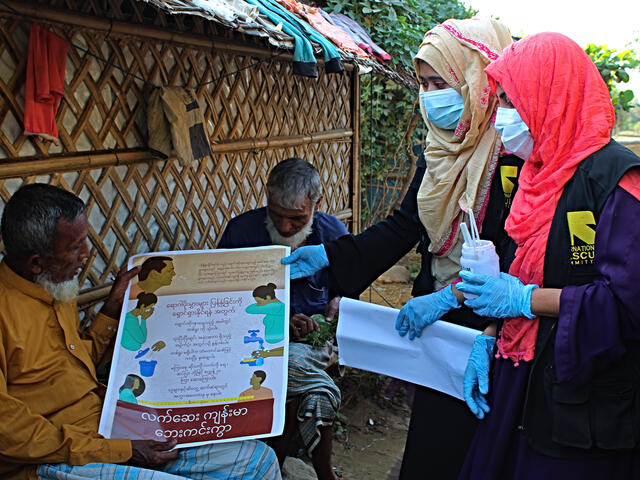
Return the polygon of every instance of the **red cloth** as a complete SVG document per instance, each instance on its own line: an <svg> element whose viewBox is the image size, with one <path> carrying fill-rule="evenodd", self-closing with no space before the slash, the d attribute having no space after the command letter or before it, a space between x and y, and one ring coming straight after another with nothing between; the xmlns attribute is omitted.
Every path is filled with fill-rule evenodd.
<svg viewBox="0 0 640 480"><path fill-rule="evenodd" d="M533 151L523 167L519 179L519 185L505 228L517 245L515 257L509 272L524 282L542 285L545 251L554 213L565 184L570 180L581 161L608 143L615 116L607 87L593 62L577 44L566 36L556 33L542 33L526 37L506 48L501 57L485 69L494 88L498 81L530 130L534 141ZM538 319L530 320L523 317L506 320L498 344L499 353L517 362L533 359L538 328Z"/></svg>
<svg viewBox="0 0 640 480"><path fill-rule="evenodd" d="M56 121L56 113L61 99L64 94L64 86L66 59L69 46L69 42L35 23L31 27L28 53L26 82L24 119L25 135L38 135L58 145L58 133Z"/></svg>
<svg viewBox="0 0 640 480"><path fill-rule="evenodd" d="M640 201L640 168L633 168L626 173L619 182L619 186Z"/></svg>
<svg viewBox="0 0 640 480"><path fill-rule="evenodd" d="M299 2L296 0L275 0L288 10L306 19L311 26L330 40L341 49L363 58L369 58L369 56L363 49L359 47L347 33L339 27L328 22L319 11L317 7L312 7Z"/></svg>

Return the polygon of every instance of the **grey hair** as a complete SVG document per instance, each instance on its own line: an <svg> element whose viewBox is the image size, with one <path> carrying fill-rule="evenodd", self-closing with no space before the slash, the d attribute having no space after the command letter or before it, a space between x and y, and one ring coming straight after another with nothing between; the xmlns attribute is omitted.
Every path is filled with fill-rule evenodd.
<svg viewBox="0 0 640 480"><path fill-rule="evenodd" d="M268 198L274 200L282 207L288 209L301 209L304 199L307 195L314 205L322 195L322 184L320 176L316 168L311 164L299 158L292 157L282 161L273 168L270 173L267 182L267 190Z"/></svg>
<svg viewBox="0 0 640 480"><path fill-rule="evenodd" d="M3 212L0 228L7 257L14 260L23 260L34 254L53 256L54 244L58 220L63 218L71 222L75 221L80 215L86 213L86 206L82 200L75 195L61 188L46 184L37 183L23 186L13 194L7 203Z"/></svg>

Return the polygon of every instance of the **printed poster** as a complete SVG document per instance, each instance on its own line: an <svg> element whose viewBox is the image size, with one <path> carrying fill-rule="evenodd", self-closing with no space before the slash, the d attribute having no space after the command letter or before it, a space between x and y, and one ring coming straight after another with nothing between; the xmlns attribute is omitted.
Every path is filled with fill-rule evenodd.
<svg viewBox="0 0 640 480"><path fill-rule="evenodd" d="M280 435L283 429L286 396L289 331L289 267L281 264L280 259L289 254L289 247L271 246L245 249L158 252L138 255L130 258L129 267L141 266L141 271L128 287L119 323L107 391L98 432L108 438L176 440L181 447L220 442Z"/></svg>

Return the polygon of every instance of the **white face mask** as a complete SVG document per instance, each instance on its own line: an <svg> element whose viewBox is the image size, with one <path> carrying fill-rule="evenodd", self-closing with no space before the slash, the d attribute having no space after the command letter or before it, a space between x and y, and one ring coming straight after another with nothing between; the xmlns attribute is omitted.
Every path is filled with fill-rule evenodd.
<svg viewBox="0 0 640 480"><path fill-rule="evenodd" d="M528 159L532 151L534 143L528 128L515 108L508 108L498 107L496 116L495 125L496 130L500 133L502 142L506 150L511 152L524 160Z"/></svg>

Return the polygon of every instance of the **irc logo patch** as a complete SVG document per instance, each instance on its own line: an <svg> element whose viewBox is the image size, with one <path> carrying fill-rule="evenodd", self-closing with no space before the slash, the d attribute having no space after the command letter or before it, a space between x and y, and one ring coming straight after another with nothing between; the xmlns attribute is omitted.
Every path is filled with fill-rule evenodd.
<svg viewBox="0 0 640 480"><path fill-rule="evenodd" d="M567 212L567 218L568 222L571 246L571 256L570 261L571 265L575 266L593 264L594 256L595 230L596 223L594 215L591 211L576 211L574 212Z"/></svg>
<svg viewBox="0 0 640 480"><path fill-rule="evenodd" d="M513 190L515 186L515 180L518 176L518 167L505 165L500 167L500 171L502 186L505 198L505 208L511 208Z"/></svg>

